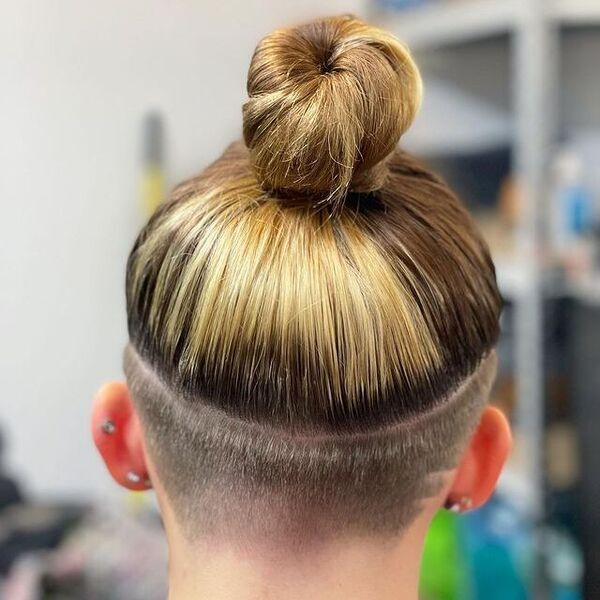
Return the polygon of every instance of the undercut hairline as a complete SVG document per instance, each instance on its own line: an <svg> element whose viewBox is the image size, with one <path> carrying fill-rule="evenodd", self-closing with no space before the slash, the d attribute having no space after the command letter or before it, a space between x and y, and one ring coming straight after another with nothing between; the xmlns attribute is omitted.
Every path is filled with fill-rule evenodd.
<svg viewBox="0 0 600 600"><path fill-rule="evenodd" d="M260 435L290 441L318 444L333 441L365 441L369 439L378 439L395 436L405 431L426 426L427 421L435 421L445 413L449 412L467 396L471 398L485 395L478 404L485 404L495 377L498 362L496 350L493 348L486 353L472 372L431 407L401 418L395 422L363 431L322 433L324 432L291 432L280 426L276 427L263 422L253 421L231 414L197 397L187 398L167 385L158 374L140 355L132 343L127 343L123 355L123 367L128 381L137 377L136 370L153 389L157 393L163 397L168 397L185 409L197 412L204 412L220 419L228 421L233 425L250 428Z"/></svg>

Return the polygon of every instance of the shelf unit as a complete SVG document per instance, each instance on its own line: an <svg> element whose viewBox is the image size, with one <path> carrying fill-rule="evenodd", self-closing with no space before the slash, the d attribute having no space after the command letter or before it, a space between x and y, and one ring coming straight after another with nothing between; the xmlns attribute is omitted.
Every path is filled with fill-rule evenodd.
<svg viewBox="0 0 600 600"><path fill-rule="evenodd" d="M523 476L532 488L533 513L539 518L543 517L543 397L542 276L535 254L541 243L540 223L547 190L546 185L551 148L558 136L558 92L561 34L562 28L600 26L600 0L442 0L438 3L405 10L373 9L371 20L392 31L414 51L443 51L453 46L505 36L511 59L512 80L515 84L512 101L514 124L512 147L515 171L527 193L523 225L518 234L518 263L501 263L497 265L499 284L505 296L516 302L516 356L519 406L517 421L527 446L525 454L528 458Z"/></svg>
<svg viewBox="0 0 600 600"><path fill-rule="evenodd" d="M563 25L582 26L600 26L600 2L592 0L554 0L551 4L550 11L550 15L554 20Z"/></svg>
<svg viewBox="0 0 600 600"><path fill-rule="evenodd" d="M393 32L412 49L432 48L479 40L499 35L510 34L523 24L532 0L440 0L440 3L428 4L420 8L402 10L382 9L375 9L372 15L374 22L378 22ZM534 4L541 5L538 16L547 24L553 23L565 26L600 26L600 2L593 0L533 0Z"/></svg>
<svg viewBox="0 0 600 600"><path fill-rule="evenodd" d="M393 32L413 50L435 47L442 47L449 44L460 43L508 33L513 29L516 23L516 10L520 3L514 0L499 1L493 0L466 0L426 5L421 8L401 10L377 10L374 14L375 20Z"/></svg>
<svg viewBox="0 0 600 600"><path fill-rule="evenodd" d="M549 168L553 144L559 140L559 83L563 32L570 32L598 27L600 36L600 0L442 0L422 7L395 11L373 9L371 20L392 31L414 51L441 54L454 47L469 46L475 49L494 39L501 39L509 54L512 86L512 141L513 169L526 193L523 222L517 237L518 262L497 262L498 281L503 294L515 302L515 350L518 403L517 422L525 447L522 453L527 460L522 473L518 474L519 481L527 486L534 518L543 521L544 495L543 462L544 428L543 341L542 302L547 290L544 282L545 276L537 259L543 240L543 213L548 192ZM589 303L600 302L600 280L573 287L567 292Z"/></svg>

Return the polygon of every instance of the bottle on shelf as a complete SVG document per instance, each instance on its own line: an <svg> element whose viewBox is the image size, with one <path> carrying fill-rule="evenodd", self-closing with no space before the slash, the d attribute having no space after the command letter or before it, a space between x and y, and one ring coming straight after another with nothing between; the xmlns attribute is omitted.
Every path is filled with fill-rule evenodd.
<svg viewBox="0 0 600 600"><path fill-rule="evenodd" d="M553 255L559 264L563 266L568 276L577 277L588 274L592 267L593 247L591 237L594 227L594 218L591 194L584 182L583 163L579 155L569 148L562 148L555 156L552 167L552 186L549 219L549 240Z"/></svg>

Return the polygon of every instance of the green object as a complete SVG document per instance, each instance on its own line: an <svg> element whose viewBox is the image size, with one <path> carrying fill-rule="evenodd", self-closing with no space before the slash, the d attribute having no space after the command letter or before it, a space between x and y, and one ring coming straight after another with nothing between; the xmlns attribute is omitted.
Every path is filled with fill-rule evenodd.
<svg viewBox="0 0 600 600"><path fill-rule="evenodd" d="M456 515L447 511L439 511L433 520L426 539L421 571L420 594L421 600L469 600L472 596L469 583L469 573L468 566L465 562L465 554L461 540L459 523Z"/></svg>

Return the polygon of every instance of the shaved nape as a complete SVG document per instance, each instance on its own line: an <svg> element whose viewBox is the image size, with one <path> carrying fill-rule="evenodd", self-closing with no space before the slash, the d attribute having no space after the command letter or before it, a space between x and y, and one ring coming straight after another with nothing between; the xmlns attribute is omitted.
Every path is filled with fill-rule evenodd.
<svg viewBox="0 0 600 600"><path fill-rule="evenodd" d="M436 494L443 484L446 471L453 468L476 426L496 373L497 357L494 351L486 355L473 373L429 411L374 430L342 434L338 432L306 434L292 433L287 429L240 419L206 403L195 401L173 392L140 357L129 344L124 352L124 368L135 403L147 433L148 446L173 505L191 542L200 537L255 543L269 531L269 542L284 543L290 538L311 547L315 537L360 536L394 536L407 527L419 511L421 501Z"/></svg>

